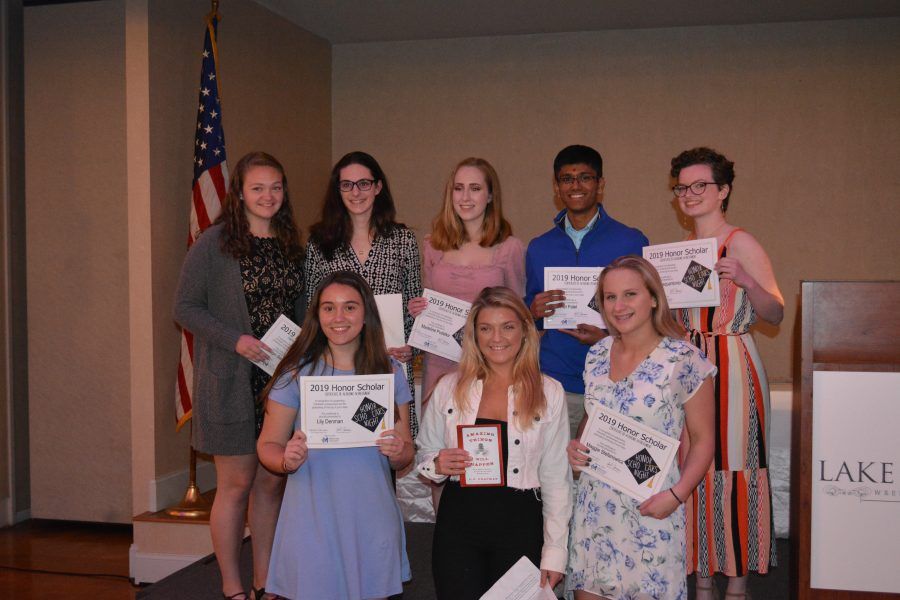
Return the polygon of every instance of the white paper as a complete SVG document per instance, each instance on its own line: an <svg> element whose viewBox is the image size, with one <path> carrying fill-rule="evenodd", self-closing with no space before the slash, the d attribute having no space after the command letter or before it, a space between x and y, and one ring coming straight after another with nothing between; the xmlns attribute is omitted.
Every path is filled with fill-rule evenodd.
<svg viewBox="0 0 900 600"><path fill-rule="evenodd" d="M276 368L293 343L301 328L282 313L260 340L272 350L271 354L267 359L260 361L251 361L260 368L271 376L274 374Z"/></svg>
<svg viewBox="0 0 900 600"><path fill-rule="evenodd" d="M452 336L465 325L471 305L467 302L426 288L423 295L428 301L428 306L415 320L408 342L410 346L441 356L450 360L458 362L461 355L461 348L459 344Z"/></svg>
<svg viewBox="0 0 900 600"><path fill-rule="evenodd" d="M383 330L387 348L398 348L406 345L403 315L403 300L401 294L380 294L374 296Z"/></svg>
<svg viewBox="0 0 900 600"><path fill-rule="evenodd" d="M299 377L300 395L301 429L307 436L307 443L310 448L343 448L373 446L383 431L394 428L394 374L387 374L348 376L303 376Z"/></svg>
<svg viewBox="0 0 900 600"><path fill-rule="evenodd" d="M590 449L591 462L582 468L581 472L604 482L639 501L643 501L662 490L677 452L679 441L629 417L600 405L595 404L588 415L588 420L580 441Z"/></svg>
<svg viewBox="0 0 900 600"><path fill-rule="evenodd" d="M574 329L580 324L589 324L602 328L606 327L599 309L594 299L600 275L603 271L603 267L544 267L544 291L559 289L565 293L565 300L564 305L556 307L553 316L544 317L543 324L544 329Z"/></svg>
<svg viewBox="0 0 900 600"><path fill-rule="evenodd" d="M479 600L557 600L555 595L549 585L540 588L540 571L527 557L523 555Z"/></svg>
<svg viewBox="0 0 900 600"><path fill-rule="evenodd" d="M812 588L891 593L900 592L900 570L897 565L900 554L900 446L897 433L900 426L900 373L815 371L813 377L811 510L810 515L810 584Z"/></svg>
<svg viewBox="0 0 900 600"><path fill-rule="evenodd" d="M643 247L643 257L653 264L660 276L666 293L666 297L670 308L710 307L720 305L719 279L714 267L718 259L718 249L716 237Z"/></svg>

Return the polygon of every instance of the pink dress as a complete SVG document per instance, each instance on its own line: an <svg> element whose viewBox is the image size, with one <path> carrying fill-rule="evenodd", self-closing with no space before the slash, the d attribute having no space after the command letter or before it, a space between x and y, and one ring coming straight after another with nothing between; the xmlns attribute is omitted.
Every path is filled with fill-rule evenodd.
<svg viewBox="0 0 900 600"><path fill-rule="evenodd" d="M492 247L493 251L491 264L468 266L452 264L443 260L444 252L434 249L430 242L430 236L426 236L424 246L423 275L424 287L471 303L484 287L505 286L523 297L525 284L524 261L525 247L521 240L512 236ZM424 355L423 399L427 400L439 378L457 368L458 363L427 352Z"/></svg>

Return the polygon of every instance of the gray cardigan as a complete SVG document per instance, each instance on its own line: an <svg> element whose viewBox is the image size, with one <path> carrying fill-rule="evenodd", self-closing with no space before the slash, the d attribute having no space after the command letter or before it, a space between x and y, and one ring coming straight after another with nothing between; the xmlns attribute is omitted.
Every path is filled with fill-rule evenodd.
<svg viewBox="0 0 900 600"><path fill-rule="evenodd" d="M220 243L223 225L210 226L190 248L183 265L175 299L174 318L183 327L194 334L193 417L193 445L196 450L215 455L251 454L255 452L255 422L254 401L251 388L251 363L236 353L235 345L242 334L253 335L244 292L239 260L222 252ZM305 294L301 293L295 302L294 314L288 316L301 325L305 310Z"/></svg>

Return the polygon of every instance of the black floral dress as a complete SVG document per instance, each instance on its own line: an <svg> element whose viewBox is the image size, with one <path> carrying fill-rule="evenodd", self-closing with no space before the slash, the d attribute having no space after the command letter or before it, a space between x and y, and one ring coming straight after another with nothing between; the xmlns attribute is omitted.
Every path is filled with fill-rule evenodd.
<svg viewBox="0 0 900 600"><path fill-rule="evenodd" d="M292 319L295 300L304 292L302 262L289 260L284 254L275 238L263 238L253 237L249 254L239 259L245 297L253 335L257 338L261 338L282 313ZM251 387L256 403L256 436L259 436L262 426L264 407L260 394L270 378L269 374L255 365L251 369Z"/></svg>

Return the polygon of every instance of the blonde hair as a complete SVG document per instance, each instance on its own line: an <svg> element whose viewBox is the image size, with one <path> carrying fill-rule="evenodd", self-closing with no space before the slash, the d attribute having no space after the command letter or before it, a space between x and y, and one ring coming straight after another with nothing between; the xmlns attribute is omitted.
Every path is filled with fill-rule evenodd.
<svg viewBox="0 0 900 600"><path fill-rule="evenodd" d="M619 332L615 328L605 310L603 301L604 291L603 285L608 274L616 270L625 269L630 270L640 275L645 286L656 303L652 309L651 318L654 328L658 334L678 339L683 339L686 333L682 326L676 323L669 308L665 294L664 287L656 270L652 264L640 256L634 255L627 255L618 258L611 262L602 272L599 280L595 298L597 305L601 307L606 327L611 335L618 336Z"/></svg>
<svg viewBox="0 0 900 600"><path fill-rule="evenodd" d="M522 344L513 364L513 388L515 400L514 408L519 429L524 430L532 426L535 418L546 409L546 400L543 390L543 381L539 363L539 337L530 313L520 297L507 287L488 287L483 289L473 303L465 326L457 380L452 400L459 411L468 410L468 398L471 387L477 380L484 380L491 370L478 346L476 336L478 315L486 308L504 308L512 310L521 322L524 334Z"/></svg>
<svg viewBox="0 0 900 600"><path fill-rule="evenodd" d="M440 212L432 223L431 244L436 250L446 251L460 248L462 244L468 241L468 236L462 221L456 213L453 204L453 189L457 172L464 167L473 167L479 169L485 178L488 192L491 198L486 207L479 246L490 247L506 240L512 233L511 224L502 216L502 197L499 177L490 163L480 158L470 157L461 161L451 172L446 184L443 204Z"/></svg>

